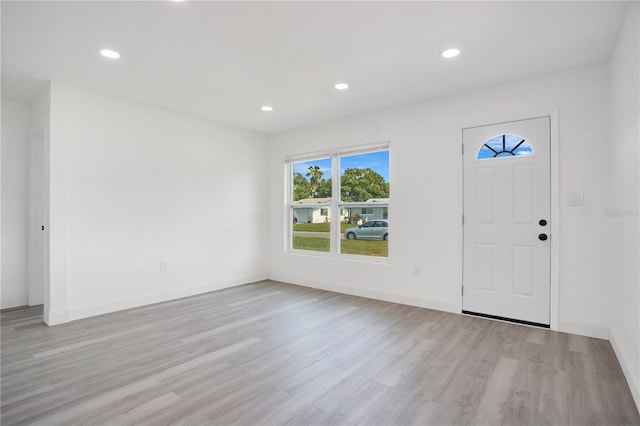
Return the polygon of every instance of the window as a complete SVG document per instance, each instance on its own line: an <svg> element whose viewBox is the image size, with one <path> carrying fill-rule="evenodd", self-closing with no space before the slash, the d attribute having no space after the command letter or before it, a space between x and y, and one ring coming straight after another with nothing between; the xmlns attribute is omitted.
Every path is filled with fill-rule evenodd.
<svg viewBox="0 0 640 426"><path fill-rule="evenodd" d="M288 248L296 251L323 252L332 255L351 255L388 257L388 208L390 196L389 183L389 150L386 144L382 146L361 147L287 161L287 168L289 175L289 202L290 227L287 231Z"/></svg>
<svg viewBox="0 0 640 426"><path fill-rule="evenodd" d="M485 142L478 152L477 159L520 156L533 154L533 150L530 144L523 138L516 135L508 134L502 134L494 137Z"/></svg>
<svg viewBox="0 0 640 426"><path fill-rule="evenodd" d="M293 163L291 204L292 224L293 228L291 242L291 248L299 250L306 250L320 252L330 252L330 204L332 192L331 176L332 172L332 161L330 157L326 157L301 162Z"/></svg>

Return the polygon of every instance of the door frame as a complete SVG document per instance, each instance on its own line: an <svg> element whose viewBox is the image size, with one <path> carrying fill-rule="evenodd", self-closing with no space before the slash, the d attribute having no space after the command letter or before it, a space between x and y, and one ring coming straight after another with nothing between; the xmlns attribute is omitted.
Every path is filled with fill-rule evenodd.
<svg viewBox="0 0 640 426"><path fill-rule="evenodd" d="M559 145L560 141L558 120L559 114L558 107L552 111L518 115L472 122L461 126L459 132L460 158L460 196L459 200L460 206L460 229L459 252L460 256L459 275L460 290L458 294L457 312L462 313L463 305L463 298L462 294L464 261L464 226L462 219L464 212L464 158L462 154L463 138L463 130L469 128L480 127L546 117L550 117L550 164L551 180L550 203L551 210L550 225L551 272L550 277L550 329L558 331L559 319L560 248L561 244L560 223L560 209L561 205L560 188L560 152Z"/></svg>

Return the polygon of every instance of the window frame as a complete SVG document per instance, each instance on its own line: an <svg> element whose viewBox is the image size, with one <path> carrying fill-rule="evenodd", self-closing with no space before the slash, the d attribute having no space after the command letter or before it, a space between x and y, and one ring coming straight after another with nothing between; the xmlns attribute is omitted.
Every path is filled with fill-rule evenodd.
<svg viewBox="0 0 640 426"><path fill-rule="evenodd" d="M358 207L366 208L381 207L387 207L387 212L383 220L388 220L388 212L391 204L390 195L387 202L377 202L373 205L365 202L342 202L340 189L341 181L340 161L341 157L384 151L392 152L388 141L378 143L346 147L328 151L322 151L286 157L285 162L285 211L284 218L286 223L284 239L285 245L285 252L289 254L357 260L378 263L389 263L390 251L388 249L386 257L378 256L340 253L340 245L342 214L343 208ZM331 173L332 185L331 200L327 203L312 204L318 208L328 208L330 218L330 247L328 252L298 249L293 247L293 238L294 234L293 225L294 209L302 207L293 201L293 191L294 187L293 180L295 163L324 159L331 158ZM391 167L389 163L389 174L391 174Z"/></svg>

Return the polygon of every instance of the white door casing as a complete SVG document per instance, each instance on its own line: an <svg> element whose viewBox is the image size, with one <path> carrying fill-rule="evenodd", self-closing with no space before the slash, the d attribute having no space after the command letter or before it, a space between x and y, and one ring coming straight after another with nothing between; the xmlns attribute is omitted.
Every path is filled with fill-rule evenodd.
<svg viewBox="0 0 640 426"><path fill-rule="evenodd" d="M463 311L528 322L548 326L550 322L551 241L550 172L550 117L532 119L463 129L464 214L463 285ZM486 158L477 158L482 148ZM518 149L512 150L523 140Z"/></svg>

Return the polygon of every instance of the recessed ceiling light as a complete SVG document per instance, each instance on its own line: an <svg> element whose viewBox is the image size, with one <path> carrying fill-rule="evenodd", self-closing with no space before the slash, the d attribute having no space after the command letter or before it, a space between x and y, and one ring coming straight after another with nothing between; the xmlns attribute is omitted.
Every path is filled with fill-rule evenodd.
<svg viewBox="0 0 640 426"><path fill-rule="evenodd" d="M273 107L271 106L262 106L261 109L262 111L269 112L273 110Z"/></svg>
<svg viewBox="0 0 640 426"><path fill-rule="evenodd" d="M103 56L112 59L116 59L120 58L120 54L118 52L108 49L101 49L99 53Z"/></svg>
<svg viewBox="0 0 640 426"><path fill-rule="evenodd" d="M348 89L349 85L345 83L336 83L334 86L335 89L340 90L344 90Z"/></svg>
<svg viewBox="0 0 640 426"><path fill-rule="evenodd" d="M454 49L449 49L442 52L441 55L444 58L452 58L457 56L460 54L460 50L458 49L452 48Z"/></svg>

